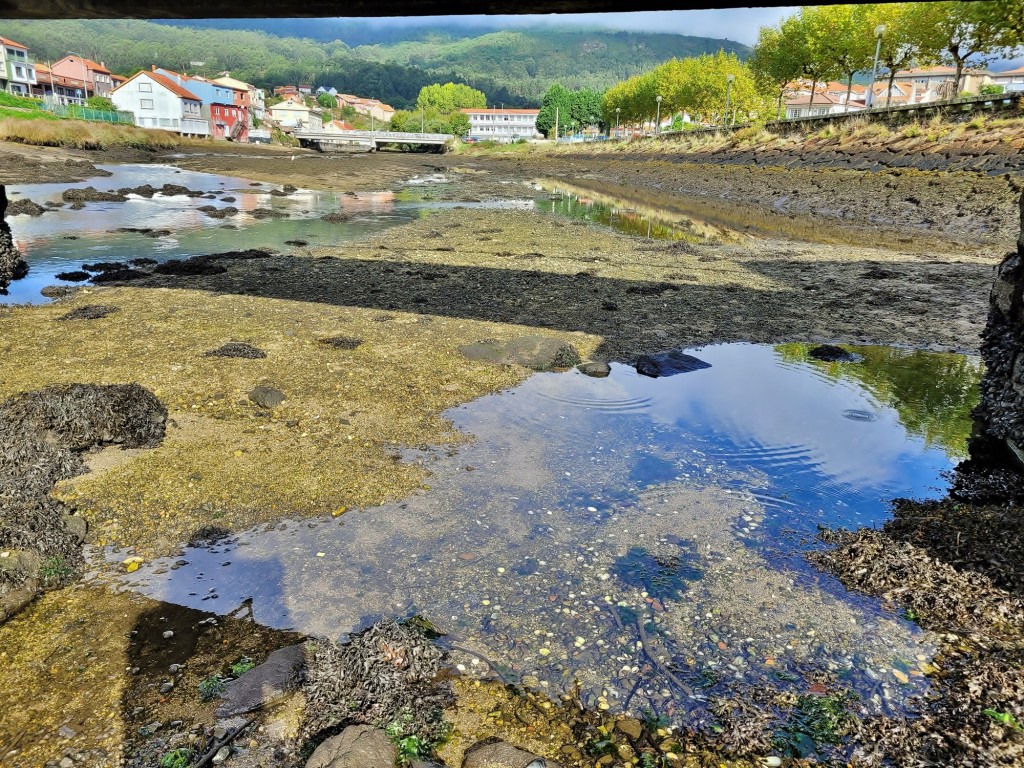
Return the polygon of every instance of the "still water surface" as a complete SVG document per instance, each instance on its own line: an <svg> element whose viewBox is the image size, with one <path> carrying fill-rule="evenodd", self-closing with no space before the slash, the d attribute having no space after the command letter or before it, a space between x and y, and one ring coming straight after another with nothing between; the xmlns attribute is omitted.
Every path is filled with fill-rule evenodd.
<svg viewBox="0 0 1024 768"><path fill-rule="evenodd" d="M899 496L938 497L946 487L943 475L963 454L980 368L976 358L863 346L861 363L824 363L807 358L807 346L730 344L690 350L711 367L667 378L649 379L619 364L606 379L589 378L576 371L537 374L513 390L483 398L448 413L456 425L477 439L456 452L409 455L432 468L431 489L403 501L322 520L280 523L186 550L122 578L122 587L198 608L227 612L250 599L256 621L339 639L382 616L422 614L444 630L465 667L556 693L579 689L586 702L640 713L646 708L699 725L714 722L706 700L762 685L802 692L823 674L832 690L853 690L865 712L898 712L927 685L919 669L934 653L929 634L809 567L802 555L816 547L818 526L876 526L889 518L888 500Z"/></svg>

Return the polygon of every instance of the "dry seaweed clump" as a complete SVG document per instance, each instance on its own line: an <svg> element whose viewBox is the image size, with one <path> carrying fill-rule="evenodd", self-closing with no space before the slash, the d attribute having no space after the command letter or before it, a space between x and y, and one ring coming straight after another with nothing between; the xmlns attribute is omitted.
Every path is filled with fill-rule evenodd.
<svg viewBox="0 0 1024 768"><path fill-rule="evenodd" d="M909 615L923 625L936 630L977 632L1018 635L1024 624L1024 601L994 586L988 576L976 572L960 571L921 548L895 539L881 531L863 529L853 533L842 532L832 535L839 545L834 549L809 555L812 561L834 574L849 588L880 597L904 607Z"/></svg>
<svg viewBox="0 0 1024 768"><path fill-rule="evenodd" d="M454 696L450 683L439 679L446 654L432 642L425 627L414 621L400 623L385 619L340 645L326 640L312 641L307 647L307 669L303 689L306 701L306 717L302 731L304 738L320 742L352 724L368 724L385 729L394 740L415 739L426 748L444 740L448 734L448 727L444 719L444 710L454 702Z"/></svg>
<svg viewBox="0 0 1024 768"><path fill-rule="evenodd" d="M77 452L97 445L114 444L135 447L155 445L162 438L167 414L162 404L148 391L137 385L97 385L69 384L18 395L0 403L0 622L24 606L39 589L60 585L79 569L82 559L80 547L86 533L86 523L62 503L49 496L54 484L82 473L85 467Z"/></svg>
<svg viewBox="0 0 1024 768"><path fill-rule="evenodd" d="M935 553L895 537L908 535L906 516L887 524L884 531L866 530L832 533L827 536L837 547L811 556L812 560L838 577L847 587L881 597L902 607L906 617L929 629L941 632L942 644L930 674L932 687L913 718L874 718L863 723L858 735L853 764L868 766L894 765L901 766L940 765L958 768L1022 765L1024 755L1024 602L1020 597L996 586L984 570L964 569L965 559L959 556L956 530L948 528L950 539L939 551L949 553L956 566ZM998 564L999 542L990 541L991 560ZM957 511L968 531L971 509Z"/></svg>

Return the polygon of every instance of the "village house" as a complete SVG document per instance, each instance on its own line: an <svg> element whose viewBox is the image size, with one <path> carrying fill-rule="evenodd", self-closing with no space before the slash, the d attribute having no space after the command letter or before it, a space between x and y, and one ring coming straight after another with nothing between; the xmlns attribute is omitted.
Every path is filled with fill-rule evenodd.
<svg viewBox="0 0 1024 768"><path fill-rule="evenodd" d="M202 117L200 98L171 79L155 71L141 71L111 92L110 97L117 109L134 113L136 126L147 128L160 128L175 131L183 135L198 136L210 136L209 122Z"/></svg>
<svg viewBox="0 0 1024 768"><path fill-rule="evenodd" d="M275 87L273 91L273 96L285 98L293 95L297 95L299 92L297 87L292 85Z"/></svg>
<svg viewBox="0 0 1024 768"><path fill-rule="evenodd" d="M354 126L343 120L331 120L331 121L324 123L322 130L328 133L339 133L339 132L356 130Z"/></svg>
<svg viewBox="0 0 1024 768"><path fill-rule="evenodd" d="M85 89L81 79L68 78L53 74L50 68L39 62L36 66L36 83L32 88L32 96L53 103L61 105L82 104L85 99Z"/></svg>
<svg viewBox="0 0 1024 768"><path fill-rule="evenodd" d="M16 95L30 96L32 87L36 81L36 73L34 65L29 56L27 47L7 38L0 37L0 90Z"/></svg>
<svg viewBox="0 0 1024 768"><path fill-rule="evenodd" d="M958 88L954 82L956 75L956 68L947 66L922 67L896 71L896 80L910 84L915 96L909 98L912 103L923 103L957 97L962 93L978 94L982 86L991 82L992 73L986 70L964 68ZM878 82L887 82L887 78L879 78Z"/></svg>
<svg viewBox="0 0 1024 768"><path fill-rule="evenodd" d="M1024 67L991 74L991 83L995 85L1001 85L1004 92L1008 93L1024 91Z"/></svg>
<svg viewBox="0 0 1024 768"><path fill-rule="evenodd" d="M319 131L323 129L323 111L317 108L310 107L304 103L293 101L289 99L268 108L269 116L280 125L282 129L308 131Z"/></svg>
<svg viewBox="0 0 1024 768"><path fill-rule="evenodd" d="M66 78L85 81L87 93L86 98L93 95L107 97L115 87L112 73L103 64L75 55L69 55L53 63L51 67L52 74Z"/></svg>
<svg viewBox="0 0 1024 768"><path fill-rule="evenodd" d="M199 98L201 102L201 116L209 122L211 137L243 142L248 142L249 121L248 108L243 104L248 98L248 88L236 88L200 77L186 75L162 68L154 68L154 71L172 80Z"/></svg>
<svg viewBox="0 0 1024 768"><path fill-rule="evenodd" d="M536 122L540 109L504 109L466 108L459 110L469 118L470 124L469 138L507 143L521 138L526 139L541 138L540 134L536 127Z"/></svg>
<svg viewBox="0 0 1024 768"><path fill-rule="evenodd" d="M337 108L352 107L359 114L370 116L381 122L390 122L396 110L392 107L376 99L368 99L348 94L336 94Z"/></svg>
<svg viewBox="0 0 1024 768"><path fill-rule="evenodd" d="M313 91L312 85L306 84L299 84L298 87L298 93L305 95L311 95Z"/></svg>

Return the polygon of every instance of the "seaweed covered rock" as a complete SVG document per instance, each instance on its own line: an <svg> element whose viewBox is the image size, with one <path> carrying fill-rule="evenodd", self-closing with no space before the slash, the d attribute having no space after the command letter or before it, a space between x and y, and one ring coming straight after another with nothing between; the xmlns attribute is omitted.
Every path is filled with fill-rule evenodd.
<svg viewBox="0 0 1024 768"><path fill-rule="evenodd" d="M118 444L128 447L154 446L163 438L167 411L154 395L138 385L97 385L71 384L55 386L19 395L0 403L0 622L6 619L32 599L39 589L58 585L76 572L82 564L81 545L87 531L83 520L74 516L69 508L49 495L55 483L85 472L85 465L77 452L99 445Z"/></svg>
<svg viewBox="0 0 1024 768"><path fill-rule="evenodd" d="M1008 254L998 267L990 296L990 306L986 326L982 336L981 354L986 367L980 388L980 402L974 412L974 432L970 446L970 457L981 464L1011 466L1019 472L1024 466L1024 194L1020 202L1022 226L1016 252Z"/></svg>
<svg viewBox="0 0 1024 768"><path fill-rule="evenodd" d="M40 390L15 396L0 405L0 418L25 434L39 435L69 450L78 451L97 445L116 444L131 448L152 447L160 443L165 433L167 410L156 396L137 384L109 385L68 384L48 387Z"/></svg>
<svg viewBox="0 0 1024 768"><path fill-rule="evenodd" d="M307 667L303 690L306 701L306 714L302 729L305 737L318 741L337 733L349 725L369 725L386 729L397 738L414 736L429 744L435 743L445 734L444 709L454 701L454 695L450 683L439 679L446 654L430 640L425 629L412 622L400 623L385 619L340 645L326 640L313 641L307 645Z"/></svg>
<svg viewBox="0 0 1024 768"><path fill-rule="evenodd" d="M4 218L8 207L5 185L0 185L0 293L4 293L10 282L24 277L28 272L28 266L14 242L12 233Z"/></svg>

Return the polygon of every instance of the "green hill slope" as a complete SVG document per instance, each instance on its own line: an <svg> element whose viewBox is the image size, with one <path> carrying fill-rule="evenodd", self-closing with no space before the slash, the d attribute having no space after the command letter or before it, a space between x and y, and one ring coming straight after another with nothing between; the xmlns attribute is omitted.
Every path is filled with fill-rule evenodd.
<svg viewBox="0 0 1024 768"><path fill-rule="evenodd" d="M742 44L718 39L665 34L592 30L570 30L546 28L496 32L454 40L440 35L384 45L361 46L351 50L359 57L379 62L391 62L432 71L456 72L468 79L483 78L503 83L513 93L538 101L550 84L557 81L573 89L585 87L601 91L616 82L649 69L673 57L686 57L725 49L744 57L750 50Z"/></svg>
<svg viewBox="0 0 1024 768"><path fill-rule="evenodd" d="M434 82L461 81L485 92L489 102L521 107L537 103L550 84L557 81L573 89L584 87L599 90L669 59L725 49L744 56L749 50L741 44L715 39L667 34L552 28L489 32L451 28L388 30L387 41L404 34L407 39L352 48L341 40L325 41L302 37L285 37L255 29L226 29L218 20L157 23L138 20L93 20L13 21L0 21L0 34L29 46L33 57L42 62L60 59L71 49L105 64L117 73L128 75L153 64L206 75L225 71L262 87L304 82L380 99L402 109L413 105L420 87ZM319 20L284 25L281 31L312 32ZM272 21L259 21L265 29L274 29Z"/></svg>

